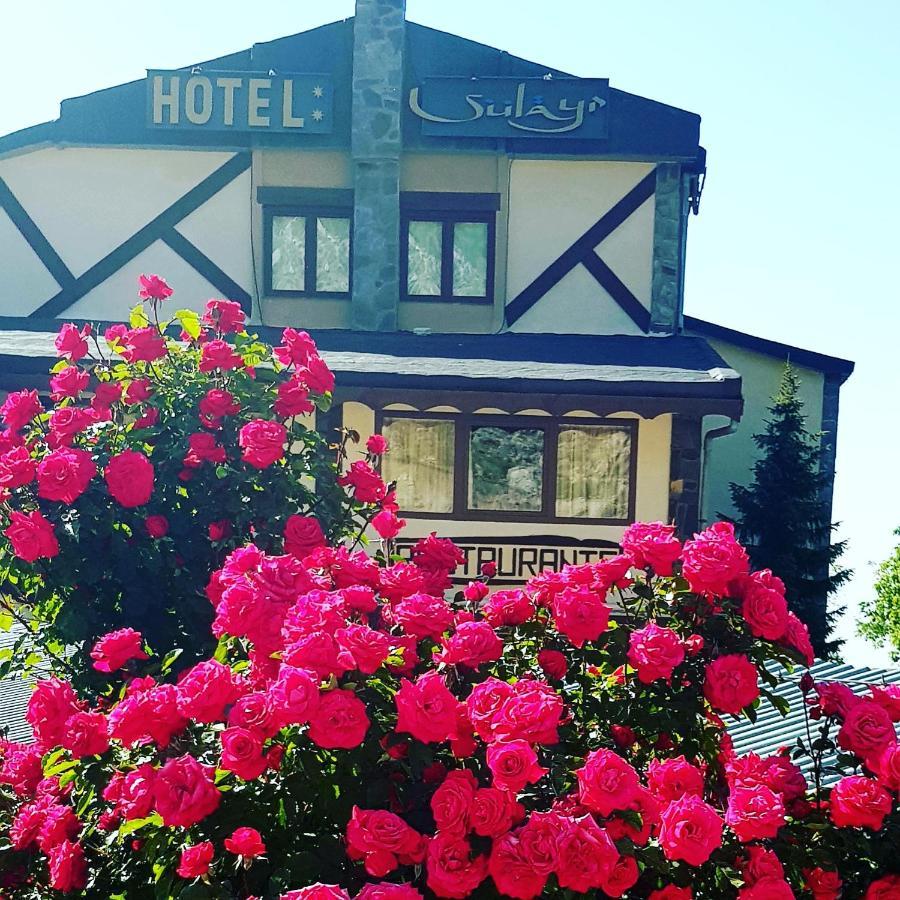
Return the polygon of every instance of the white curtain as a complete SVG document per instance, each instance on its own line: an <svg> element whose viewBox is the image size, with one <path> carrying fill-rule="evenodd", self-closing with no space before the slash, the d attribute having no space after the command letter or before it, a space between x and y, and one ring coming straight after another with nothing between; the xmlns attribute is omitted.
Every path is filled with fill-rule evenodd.
<svg viewBox="0 0 900 900"><path fill-rule="evenodd" d="M611 426L565 426L560 427L558 445L556 515L565 517L626 519L628 514L631 449L631 430Z"/></svg>
<svg viewBox="0 0 900 900"><path fill-rule="evenodd" d="M448 513L453 511L454 437L454 425L453 421L404 418L385 418L383 432L389 443L389 452L383 457L382 474L386 482L397 481L397 497L401 512L431 512Z"/></svg>

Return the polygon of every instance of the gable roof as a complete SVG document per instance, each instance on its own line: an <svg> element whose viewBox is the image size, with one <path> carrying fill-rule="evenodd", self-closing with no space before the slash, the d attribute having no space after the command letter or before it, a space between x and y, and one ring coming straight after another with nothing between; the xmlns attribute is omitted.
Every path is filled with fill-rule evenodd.
<svg viewBox="0 0 900 900"><path fill-rule="evenodd" d="M307 150L350 146L353 19L349 18L300 33L257 44L243 50L183 67L236 72L302 72L330 74L334 83L334 126L331 134L304 134L300 145L295 135L262 132L228 133L147 128L144 78L62 101L59 118L0 137L0 155L43 144L67 144L125 146L166 146L241 149L260 146L300 146ZM419 121L404 107L403 136L406 149L479 149L536 154L582 154L620 158L673 159L702 162L704 154L699 145L700 116L613 88L609 96L609 138L590 140L451 138L422 135ZM568 73L456 35L408 21L406 35L404 94L430 76L574 77Z"/></svg>

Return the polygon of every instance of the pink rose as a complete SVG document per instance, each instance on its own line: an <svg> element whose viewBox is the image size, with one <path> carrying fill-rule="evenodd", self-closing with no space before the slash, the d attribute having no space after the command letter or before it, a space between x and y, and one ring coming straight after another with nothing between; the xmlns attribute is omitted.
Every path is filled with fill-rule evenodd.
<svg viewBox="0 0 900 900"><path fill-rule="evenodd" d="M759 695L758 673L756 668L747 657L741 654L726 654L715 659L707 667L703 690L706 698L714 709L721 712L737 715L746 707L753 703Z"/></svg>
<svg viewBox="0 0 900 900"><path fill-rule="evenodd" d="M189 846L182 849L178 866L176 872L181 878L192 879L197 878L207 874L214 856L214 847L210 841L205 841L198 844Z"/></svg>
<svg viewBox="0 0 900 900"><path fill-rule="evenodd" d="M328 749L353 749L361 744L365 738L370 723L364 703L350 690L336 689L323 694L311 717L308 734L310 739L319 746Z"/></svg>
<svg viewBox="0 0 900 900"><path fill-rule="evenodd" d="M27 447L20 446L12 449L0 456L0 489L12 489L28 484L35 479L36 463L31 457Z"/></svg>
<svg viewBox="0 0 900 900"><path fill-rule="evenodd" d="M757 637L772 641L780 640L786 631L788 624L788 608L786 600L784 583L766 569L752 574L741 584L742 606L742 613L752 633Z"/></svg>
<svg viewBox="0 0 900 900"><path fill-rule="evenodd" d="M393 614L396 621L406 633L421 639L427 637L438 639L451 627L453 620L453 612L445 600L428 594L415 593L402 600L394 607Z"/></svg>
<svg viewBox="0 0 900 900"><path fill-rule="evenodd" d="M221 333L239 333L245 330L245 314L239 303L224 299L211 299L207 301L201 321Z"/></svg>
<svg viewBox="0 0 900 900"><path fill-rule="evenodd" d="M82 370L75 366L69 366L50 378L51 398L56 402L66 398L76 399L86 388L90 379L90 373Z"/></svg>
<svg viewBox="0 0 900 900"><path fill-rule="evenodd" d="M333 391L335 383L334 375L325 362L320 356L314 355L309 358L305 368L298 368L297 374L306 384L313 393L320 394L327 394Z"/></svg>
<svg viewBox="0 0 900 900"><path fill-rule="evenodd" d="M110 458L106 468L105 479L111 496L125 508L132 508L146 504L152 495L154 480L154 466L143 453L132 450L126 450Z"/></svg>
<svg viewBox="0 0 900 900"><path fill-rule="evenodd" d="M829 806L830 817L836 827L866 827L876 831L880 831L884 818L891 812L892 802L890 794L874 780L863 776L848 776L841 779L832 789Z"/></svg>
<svg viewBox="0 0 900 900"><path fill-rule="evenodd" d="M2 532L10 540L14 554L25 562L32 563L41 558L52 558L59 554L59 545L53 527L37 509L27 514L14 510L10 514L10 525Z"/></svg>
<svg viewBox="0 0 900 900"><path fill-rule="evenodd" d="M562 698L547 684L539 680L522 679L513 686L511 693L500 705L490 720L490 740L502 740L509 741L521 739L533 744L553 745L559 741L558 729L564 710Z"/></svg>
<svg viewBox="0 0 900 900"><path fill-rule="evenodd" d="M74 324L66 323L61 328L54 341L58 357L67 359L74 363L79 361L88 353L88 346L86 338L90 335L92 330L90 325L84 325L80 331Z"/></svg>
<svg viewBox="0 0 900 900"><path fill-rule="evenodd" d="M647 774L648 788L662 802L671 802L689 794L702 798L704 790L704 779L701 770L687 761L683 755L678 757L662 760L652 760L649 765Z"/></svg>
<svg viewBox="0 0 900 900"><path fill-rule="evenodd" d="M595 641L607 630L610 616L610 609L605 602L605 596L587 587L582 586L566 588L554 598L552 607L555 626L559 632L567 637L575 647L580 648L587 642Z"/></svg>
<svg viewBox="0 0 900 900"><path fill-rule="evenodd" d="M213 660L206 660L196 665L183 675L178 685L178 710L184 716L202 723L210 723L224 719L224 710L238 698L242 692L242 688L230 667Z"/></svg>
<svg viewBox="0 0 900 900"><path fill-rule="evenodd" d="M382 509L372 520L372 526L382 539L386 540L390 540L396 537L407 524L406 520L399 518L392 510Z"/></svg>
<svg viewBox="0 0 900 900"><path fill-rule="evenodd" d="M109 748L108 725L107 718L102 713L82 711L71 716L66 723L65 730L62 740L62 746L69 750L72 757L77 759L102 754Z"/></svg>
<svg viewBox="0 0 900 900"><path fill-rule="evenodd" d="M284 457L284 448L287 438L287 431L281 423L260 419L253 419L241 428L239 434L239 444L242 449L242 457L245 462L257 469L264 469Z"/></svg>
<svg viewBox="0 0 900 900"><path fill-rule="evenodd" d="M168 285L164 279L157 275L153 274L143 274L139 276L139 297L143 300L153 300L160 301L165 300L174 293L173 289Z"/></svg>
<svg viewBox="0 0 900 900"><path fill-rule="evenodd" d="M226 371L241 368L244 363L243 358L235 352L234 347L226 341L221 339L216 339L205 342L202 346L199 372Z"/></svg>
<svg viewBox="0 0 900 900"><path fill-rule="evenodd" d="M154 804L165 825L171 827L190 827L210 815L218 808L221 796L214 784L215 767L201 765L193 756L186 754L169 760L158 771L154 784Z"/></svg>
<svg viewBox="0 0 900 900"><path fill-rule="evenodd" d="M670 679L675 668L682 663L685 657L685 649L677 633L668 628L659 626L650 621L645 627L637 631L632 632L629 638L628 662L637 671L638 679L645 685L661 679Z"/></svg>
<svg viewBox="0 0 900 900"><path fill-rule="evenodd" d="M148 656L143 649L143 639L140 633L130 628L126 628L107 633L98 640L91 651L90 656L94 660L93 668L101 672L110 673L124 667L127 662L134 659L147 660Z"/></svg>
<svg viewBox="0 0 900 900"><path fill-rule="evenodd" d="M740 841L746 842L776 837L778 831L785 823L785 812L782 798L766 786L758 785L750 787L741 787L731 790L725 820Z"/></svg>
<svg viewBox="0 0 900 900"><path fill-rule="evenodd" d="M311 673L305 670L283 665L269 691L276 720L282 727L294 724L304 724L308 722L317 709L319 701L318 683Z"/></svg>
<svg viewBox="0 0 900 900"><path fill-rule="evenodd" d="M693 866L699 866L706 862L714 850L721 846L723 824L721 819L714 809L696 796L686 795L680 799L672 802L661 812L659 842L666 858L673 861L682 860Z"/></svg>
<svg viewBox="0 0 900 900"><path fill-rule="evenodd" d="M487 749L486 760L493 777L493 785L517 795L527 784L537 783L548 770L538 765L538 757L531 745L522 739L506 742L500 741L492 743Z"/></svg>
<svg viewBox="0 0 900 900"><path fill-rule="evenodd" d="M37 391L32 389L28 389L9 393L0 408L0 416L8 427L14 431L18 431L32 421L34 417L41 413L43 409Z"/></svg>
<svg viewBox="0 0 900 900"><path fill-rule="evenodd" d="M236 829L224 842L225 849L237 856L242 857L246 860L261 856L266 853L266 847L259 832L255 829L244 826Z"/></svg>
<svg viewBox="0 0 900 900"><path fill-rule="evenodd" d="M240 727L229 727L222 732L221 737L222 750L219 767L234 774L245 781L251 781L259 777L267 768L267 762L262 752L262 738L248 729Z"/></svg>
<svg viewBox="0 0 900 900"><path fill-rule="evenodd" d="M48 864L50 879L50 886L55 890L65 893L82 890L87 882L87 867L83 849L79 843L68 840L63 840L51 849L48 854Z"/></svg>
<svg viewBox="0 0 900 900"><path fill-rule="evenodd" d="M167 518L162 515L149 515L144 520L144 526L147 533L151 538L157 539L167 536L169 529L169 524Z"/></svg>
<svg viewBox="0 0 900 900"><path fill-rule="evenodd" d="M61 744L68 719L78 711L77 696L70 684L55 677L38 682L29 700L25 717L33 732L36 743L44 749L50 749Z"/></svg>
<svg viewBox="0 0 900 900"><path fill-rule="evenodd" d="M613 811L628 809L634 801L639 789L639 781L637 773L622 757L609 749L600 749L589 753L582 768L576 771L578 781L580 802L589 809L605 817L611 815Z"/></svg>
<svg viewBox="0 0 900 900"><path fill-rule="evenodd" d="M533 602L525 592L519 589L495 591L485 603L482 611L486 620L495 627L524 624L534 615L535 607ZM486 593L488 588L482 585Z"/></svg>
<svg viewBox="0 0 900 900"><path fill-rule="evenodd" d="M606 895L612 898L619 898L635 884L640 876L640 871L634 856L627 855L619 858L609 875L601 884L601 888Z"/></svg>
<svg viewBox="0 0 900 900"><path fill-rule="evenodd" d="M307 887L290 891L280 896L279 900L350 900L349 894L343 889L336 885L329 885L318 883Z"/></svg>
<svg viewBox="0 0 900 900"><path fill-rule="evenodd" d="M369 453L375 456L381 456L388 452L388 441L382 434L374 434L369 436L366 443L366 448Z"/></svg>
<svg viewBox="0 0 900 900"><path fill-rule="evenodd" d="M287 367L293 365L305 367L311 358L317 355L317 349L315 343L308 333L304 331L298 331L292 328L285 328L282 335L282 345L274 348L274 356L281 364Z"/></svg>
<svg viewBox="0 0 900 900"><path fill-rule="evenodd" d="M226 390L218 388L211 388L200 401L199 408L201 416L207 424L215 423L222 418L235 415L240 412L241 406L234 396Z"/></svg>
<svg viewBox="0 0 900 900"><path fill-rule="evenodd" d="M495 838L507 832L524 814L524 809L515 799L515 795L507 791L491 787L476 790L471 809L469 825L477 835Z"/></svg>
<svg viewBox="0 0 900 900"><path fill-rule="evenodd" d="M672 574L673 564L681 554L681 544L675 536L675 527L661 522L653 523L635 523L625 530L620 542L623 552L633 563L635 567L643 569L650 568L659 576L668 576Z"/></svg>
<svg viewBox="0 0 900 900"><path fill-rule="evenodd" d="M862 699L848 710L842 726L838 733L837 742L842 749L850 751L866 761L876 759L890 745L897 743L897 738L890 715L882 706L871 700Z"/></svg>
<svg viewBox="0 0 900 900"><path fill-rule="evenodd" d="M386 882L366 883L356 896L355 900L423 900L421 893L409 884L397 884Z"/></svg>
<svg viewBox="0 0 900 900"><path fill-rule="evenodd" d="M401 733L408 733L424 743L438 743L455 738L457 733L457 713L458 701L448 689L442 676L436 672L428 672L417 679L415 683L402 679L400 688L394 697L398 714L396 730Z"/></svg>
<svg viewBox="0 0 900 900"><path fill-rule="evenodd" d="M119 353L128 363L147 362L152 362L165 356L167 352L165 339L155 327L149 326L127 330L121 335L119 343Z"/></svg>
<svg viewBox="0 0 900 900"><path fill-rule="evenodd" d="M878 775L880 783L891 791L900 792L900 743L891 743L883 749L880 755L874 763L874 768Z"/></svg>
<svg viewBox="0 0 900 900"><path fill-rule="evenodd" d="M45 499L71 504L83 494L97 471L96 467L89 452L83 450L62 447L47 454L37 467L38 496Z"/></svg>
<svg viewBox="0 0 900 900"><path fill-rule="evenodd" d="M474 670L481 666L499 659L503 652L503 642L487 621L469 621L460 623L450 637L444 637L441 641L443 650L439 655L440 661L452 665L460 665Z"/></svg>
<svg viewBox="0 0 900 900"><path fill-rule="evenodd" d="M683 553L683 564L682 573L687 580L692 591L699 593L722 595L727 594L729 583L748 571L749 565L747 554L735 539L733 524L725 522L717 522L685 543Z"/></svg>

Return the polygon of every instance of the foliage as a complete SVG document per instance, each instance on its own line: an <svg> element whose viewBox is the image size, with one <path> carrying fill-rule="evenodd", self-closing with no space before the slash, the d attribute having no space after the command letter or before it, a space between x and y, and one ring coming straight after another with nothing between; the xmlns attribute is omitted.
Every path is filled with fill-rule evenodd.
<svg viewBox="0 0 900 900"><path fill-rule="evenodd" d="M784 581L789 606L809 628L816 655L825 657L837 654L842 642L830 636L843 609L829 608L828 600L853 573L836 565L847 543L830 541L836 526L831 523L822 495L828 476L821 468L820 436L806 430L803 402L798 393L799 381L789 363L784 369L780 389L772 399L765 431L753 437L761 455L753 469L753 481L749 486L731 485L732 500L737 512L735 523L738 536L746 546L754 567L772 569Z"/></svg>
<svg viewBox="0 0 900 900"><path fill-rule="evenodd" d="M334 478L346 450L346 438L336 450L301 420L304 413L328 409L333 377L303 334L287 329L284 345L275 352L247 330L238 304L211 300L204 317L182 310L170 320L159 319L166 289L160 278L132 312L130 326L112 326L101 338L89 327L65 326L56 342L62 358L54 368L50 387L51 407L45 410L36 390L11 393L0 411L7 429L0 439L0 482L5 533L20 542L0 542L0 573L6 590L37 635L24 634L23 644L38 644L44 655L88 648L100 634L127 625L139 629L160 653L181 647L184 664L211 652L211 611L203 591L208 574L249 537L263 550L280 550L285 526L292 516L309 517L325 538L337 541L350 534L364 505L349 499ZM259 448L273 435L271 460ZM77 658L71 661L76 672L86 668ZM13 664L9 658L0 667L0 676ZM180 341L166 333L181 328Z"/></svg>
<svg viewBox="0 0 900 900"><path fill-rule="evenodd" d="M900 544L898 544L890 557L882 562L878 569L878 575L874 587L875 595L874 599L864 600L862 604L862 620L859 627L860 633L880 647L888 646L893 660L900 660ZM900 527L894 533L900 537Z"/></svg>

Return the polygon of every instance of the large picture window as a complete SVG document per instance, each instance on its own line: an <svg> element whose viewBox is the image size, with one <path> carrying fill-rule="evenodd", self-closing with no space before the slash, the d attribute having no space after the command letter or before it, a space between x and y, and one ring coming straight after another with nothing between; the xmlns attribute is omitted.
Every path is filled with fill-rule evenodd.
<svg viewBox="0 0 900 900"><path fill-rule="evenodd" d="M578 521L617 525L633 520L638 422L626 419L559 419L510 416L393 413L385 412L379 423L392 448L383 460L383 476L387 482L396 482L398 502L403 513L425 517Z"/></svg>

